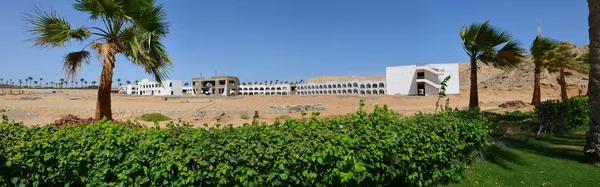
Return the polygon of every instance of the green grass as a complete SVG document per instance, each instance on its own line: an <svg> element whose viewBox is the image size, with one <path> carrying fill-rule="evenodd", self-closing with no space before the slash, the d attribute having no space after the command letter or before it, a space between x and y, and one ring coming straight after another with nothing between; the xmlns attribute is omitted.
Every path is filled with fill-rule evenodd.
<svg viewBox="0 0 600 187"><path fill-rule="evenodd" d="M140 119L144 121L153 122L163 121L172 120L169 117L159 113L148 113L150 114L145 114L141 116L140 115Z"/></svg>
<svg viewBox="0 0 600 187"><path fill-rule="evenodd" d="M582 150L585 143L585 133L576 133L574 134L537 137L517 136L508 137L501 139L497 145L492 147L488 153L486 153L485 159L481 159L474 164L471 169L465 172L464 177L458 184L452 184L449 186L597 186L600 182L598 175L600 172L600 167L586 163Z"/></svg>

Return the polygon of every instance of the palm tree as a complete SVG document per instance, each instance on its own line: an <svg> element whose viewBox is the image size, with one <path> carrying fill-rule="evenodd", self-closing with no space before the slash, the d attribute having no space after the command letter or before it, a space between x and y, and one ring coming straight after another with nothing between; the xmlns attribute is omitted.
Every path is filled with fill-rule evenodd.
<svg viewBox="0 0 600 187"><path fill-rule="evenodd" d="M586 143L584 147L584 153L590 162L595 163L596 165L600 164L600 101L600 76L600 0L588 0L589 15L588 19L589 29L589 37L590 41L589 48L589 62L590 66L589 83L589 94L588 94L591 112L590 117L590 125L589 129L586 133Z"/></svg>
<svg viewBox="0 0 600 187"><path fill-rule="evenodd" d="M58 80L61 81L59 83L61 88L63 88L63 84L65 80L62 78Z"/></svg>
<svg viewBox="0 0 600 187"><path fill-rule="evenodd" d="M128 80L126 81L127 85L130 85L131 83L132 82Z"/></svg>
<svg viewBox="0 0 600 187"><path fill-rule="evenodd" d="M83 82L86 80L83 78L82 78L79 80L81 84L81 86L83 86Z"/></svg>
<svg viewBox="0 0 600 187"><path fill-rule="evenodd" d="M460 31L460 36L462 40L463 47L470 59L471 81L469 108L474 109L479 107L478 99L477 62L481 62L498 68L511 68L520 63L523 56L524 50L519 46L519 42L513 39L510 32L491 26L488 21L481 23L474 23L468 26L462 27ZM500 49L497 48L503 45Z"/></svg>
<svg viewBox="0 0 600 187"><path fill-rule="evenodd" d="M73 6L76 10L88 14L91 20L102 20L103 28L93 26L87 27L71 28L70 24L53 10L47 12L41 9L36 9L35 14L29 16L28 22L33 28L29 30L34 36L33 40L37 46L52 48L62 47L69 40L84 41L92 41L82 50L69 53L65 56L63 69L68 77L75 77L83 63L89 63L91 53L85 49L89 47L96 52L102 61L102 70L99 83L98 96L96 107L95 119L100 121L103 117L112 120L111 103L111 90L113 71L116 60L115 55L122 54L134 64L142 67L148 73L154 75L155 81L162 82L168 75L172 62L166 51L166 47L160 42L168 33L168 24L163 6L158 4L154 0L138 1L114 0L110 1L100 0L77 0ZM93 36L98 37L89 40Z"/></svg>
<svg viewBox="0 0 600 187"><path fill-rule="evenodd" d="M257 85L258 83L258 81L256 81L255 80L254 85Z"/></svg>
<svg viewBox="0 0 600 187"><path fill-rule="evenodd" d="M575 46L565 42L561 42L558 48L551 53L553 60L549 62L548 70L551 72L559 72L559 76L557 77L557 81L561 88L561 100L568 100L566 77L569 74L564 70L571 70L576 71L582 73L587 73L589 69L588 65L582 62L583 60L577 57L578 56L571 51Z"/></svg>
<svg viewBox="0 0 600 187"><path fill-rule="evenodd" d="M189 86L189 82L185 82L184 85L184 86L188 87L186 86Z"/></svg>
<svg viewBox="0 0 600 187"><path fill-rule="evenodd" d="M138 80L135 80L135 81L136 86L139 82Z"/></svg>
<svg viewBox="0 0 600 187"><path fill-rule="evenodd" d="M86 85L84 86L87 86L88 82L89 81L86 81L82 82Z"/></svg>
<svg viewBox="0 0 600 187"><path fill-rule="evenodd" d="M45 85L46 83L46 88L48 88L48 84L50 83L46 82Z"/></svg>
<svg viewBox="0 0 600 187"><path fill-rule="evenodd" d="M31 89L31 85L32 83L33 77L29 77L26 79L29 79L29 86Z"/></svg>
<svg viewBox="0 0 600 187"><path fill-rule="evenodd" d="M26 87L30 87L27 85L29 85L28 81L29 83L29 79L27 78L25 78L26 83Z"/></svg>
<svg viewBox="0 0 600 187"><path fill-rule="evenodd" d="M540 76L543 69L547 68L551 60L555 60L550 57L555 56L552 54L559 46L559 42L555 40L545 37L538 35L534 40L530 49L531 53L533 57L535 66L534 69L534 90L532 98L531 105L535 105L541 102Z"/></svg>
<svg viewBox="0 0 600 187"><path fill-rule="evenodd" d="M117 80L118 85L117 83L117 87L122 85L121 84L121 82L120 84L121 80L119 77Z"/></svg>
<svg viewBox="0 0 600 187"><path fill-rule="evenodd" d="M91 83L93 87L94 86L96 85L96 81L92 81Z"/></svg>
<svg viewBox="0 0 600 187"><path fill-rule="evenodd" d="M40 87L42 87L43 79L44 78L40 78Z"/></svg>
<svg viewBox="0 0 600 187"><path fill-rule="evenodd" d="M22 80L20 79L18 80L19 84L20 89L22 86Z"/></svg>
<svg viewBox="0 0 600 187"><path fill-rule="evenodd" d="M38 80L34 81L35 87L37 87L38 81L36 81Z"/></svg>
<svg viewBox="0 0 600 187"><path fill-rule="evenodd" d="M279 82L279 80L275 80L275 84L278 84Z"/></svg>
<svg viewBox="0 0 600 187"><path fill-rule="evenodd" d="M76 89L78 86L78 82L76 81L74 81Z"/></svg>
<svg viewBox="0 0 600 187"><path fill-rule="evenodd" d="M49 83L53 86L55 86L54 82L52 81Z"/></svg>

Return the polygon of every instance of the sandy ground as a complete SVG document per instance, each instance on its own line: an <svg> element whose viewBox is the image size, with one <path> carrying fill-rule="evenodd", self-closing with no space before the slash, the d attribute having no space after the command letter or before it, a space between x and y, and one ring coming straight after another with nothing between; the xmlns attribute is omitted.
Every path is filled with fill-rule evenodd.
<svg viewBox="0 0 600 187"><path fill-rule="evenodd" d="M260 121L273 122L277 118L301 118L300 113L281 113L273 112L269 105L323 104L326 109L319 112L321 117L332 117L357 111L359 104L359 100L363 98L367 110L371 110L376 105L385 105L404 116L412 115L418 111L431 112L435 110L435 104L437 96L372 96L329 95L319 96L245 96L231 97L209 96L188 96L170 97L165 102L164 97L156 96L131 96L114 94L112 98L113 118L120 120L134 120L144 113L159 111L165 112L175 121L179 119L190 122L196 126L202 126L205 122L210 126L217 124L232 124L236 126L251 122L255 110L259 111ZM13 90L13 93L23 91L23 94L8 94L0 96L0 109L10 108L4 113L12 120L30 125L48 124L67 114L73 114L82 117L93 117L96 101L96 90L34 89L33 90ZM532 90L502 90L480 89L480 107L484 110L501 112L514 109L502 109L497 106L506 101L520 100L530 102ZM450 107L464 108L468 107L469 89L462 89L460 95L449 95ZM559 98L559 89L543 88L542 93L542 100ZM579 90L570 90L570 96L577 95ZM533 107L524 107L519 110L531 110ZM3 89L6 94L8 89ZM153 123L144 122L149 125Z"/></svg>

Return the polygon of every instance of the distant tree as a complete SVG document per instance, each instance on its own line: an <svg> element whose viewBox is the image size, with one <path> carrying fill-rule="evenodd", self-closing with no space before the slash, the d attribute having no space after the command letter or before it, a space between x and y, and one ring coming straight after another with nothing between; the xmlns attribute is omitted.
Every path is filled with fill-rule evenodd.
<svg viewBox="0 0 600 187"><path fill-rule="evenodd" d="M40 87L42 87L43 82L43 78L40 78Z"/></svg>
<svg viewBox="0 0 600 187"><path fill-rule="evenodd" d="M35 87L37 87L38 81L36 81L38 80L34 81Z"/></svg>
<svg viewBox="0 0 600 187"><path fill-rule="evenodd" d="M71 87L73 88L74 87L74 83L77 81L72 80L71 83Z"/></svg>
<svg viewBox="0 0 600 187"><path fill-rule="evenodd" d="M54 82L52 81L50 82L51 86L55 86Z"/></svg>
<svg viewBox="0 0 600 187"><path fill-rule="evenodd" d="M31 77L26 78L29 80L29 87L31 87L32 81L32 80L35 78Z"/></svg>
<svg viewBox="0 0 600 187"><path fill-rule="evenodd" d="M258 81L256 81L255 80L254 85L258 85Z"/></svg>
<svg viewBox="0 0 600 187"><path fill-rule="evenodd" d="M76 89L78 87L78 83L80 82L74 81Z"/></svg>
<svg viewBox="0 0 600 187"><path fill-rule="evenodd" d="M19 84L19 87L22 87L22 80L20 79L18 80ZM0 80L0 82L1 82L1 81Z"/></svg>
<svg viewBox="0 0 600 187"><path fill-rule="evenodd" d="M128 80L126 81L127 85L130 85L131 83L132 82Z"/></svg>
<svg viewBox="0 0 600 187"><path fill-rule="evenodd" d="M59 79L60 83L59 81L60 87L61 88L63 88L63 85L65 80L63 78Z"/></svg>
<svg viewBox="0 0 600 187"><path fill-rule="evenodd" d="M558 48L552 53L551 60L548 65L548 70L551 72L559 72L559 76L557 77L557 81L561 88L561 100L568 100L567 88L566 75L571 75L564 71L567 70L571 70L582 73L588 73L589 67L587 63L580 58L578 58L576 54L571 51L576 47L568 43L561 42Z"/></svg>
<svg viewBox="0 0 600 187"><path fill-rule="evenodd" d="M50 86L47 86L50 84L48 82L44 83L46 84L46 88Z"/></svg>
<svg viewBox="0 0 600 187"><path fill-rule="evenodd" d="M117 87L121 85L121 82L120 84L121 80L119 77L117 80L118 85L117 86Z"/></svg>
<svg viewBox="0 0 600 187"><path fill-rule="evenodd" d="M505 30L491 26L488 21L481 23L475 23L461 28L460 33L464 50L470 58L470 67L471 73L470 77L471 81L469 105L470 110L471 109L479 108L477 72L477 63L480 62L498 68L512 68L517 66L517 64L521 62L524 52L518 41L513 39L511 33Z"/></svg>
<svg viewBox="0 0 600 187"><path fill-rule="evenodd" d="M84 81L85 86L87 86L88 82L89 81Z"/></svg>
<svg viewBox="0 0 600 187"><path fill-rule="evenodd" d="M135 80L135 81L136 86L139 82L138 80Z"/></svg>
<svg viewBox="0 0 600 187"><path fill-rule="evenodd" d="M185 82L184 85L185 87L186 85L186 87L190 85L190 83L189 82Z"/></svg>
<svg viewBox="0 0 600 187"><path fill-rule="evenodd" d="M92 86L95 86L96 85L96 81L91 81Z"/></svg>
<svg viewBox="0 0 600 187"><path fill-rule="evenodd" d="M279 80L275 80L275 84L278 84L279 82Z"/></svg>
<svg viewBox="0 0 600 187"><path fill-rule="evenodd" d="M83 82L86 80L83 78L82 78L79 80L81 84L79 85L83 86Z"/></svg>

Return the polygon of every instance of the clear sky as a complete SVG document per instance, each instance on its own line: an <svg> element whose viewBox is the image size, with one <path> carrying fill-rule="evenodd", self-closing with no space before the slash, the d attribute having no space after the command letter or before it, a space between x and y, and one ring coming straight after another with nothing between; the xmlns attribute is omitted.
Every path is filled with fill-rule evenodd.
<svg viewBox="0 0 600 187"><path fill-rule="evenodd" d="M164 42L175 64L169 78L186 81L203 73L205 77L214 75L216 69L219 75L237 75L242 82L271 80L296 81L316 76L365 75L385 75L385 66L431 63L463 62L469 60L461 46L459 31L462 26L475 22L490 20L491 24L509 30L528 49L536 33L536 18L542 18L544 35L560 40L568 40L579 45L589 44L587 22L588 8L585 0L505 0L501 1L481 0L277 0L163 0L171 25L170 34ZM24 79L29 76L46 81L55 81L62 77L61 68L63 55L70 51L79 50L84 46L76 43L54 50L36 48L26 41L29 37L21 14L30 12L35 5L54 8L71 22L72 26L96 25L87 15L73 10L71 0L7 0L0 8L0 78ZM116 66L114 79L139 80L148 77L141 68L133 65L124 58L119 56ZM101 68L95 57L92 63L85 66L79 77L88 80L98 80Z"/></svg>

